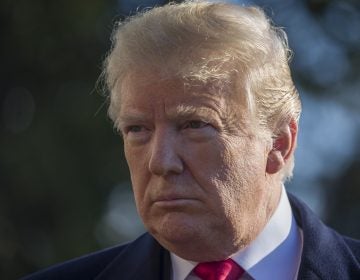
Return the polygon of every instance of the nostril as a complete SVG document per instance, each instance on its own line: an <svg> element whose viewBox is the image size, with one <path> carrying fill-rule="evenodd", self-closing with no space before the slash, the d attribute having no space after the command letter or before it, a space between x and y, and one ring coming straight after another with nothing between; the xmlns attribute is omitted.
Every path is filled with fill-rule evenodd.
<svg viewBox="0 0 360 280"><path fill-rule="evenodd" d="M166 154L168 155L162 156L158 155L154 156L152 156L151 160L150 158L149 167L150 172L156 175L160 176L164 176L170 173L181 173L183 170L183 165L182 161L178 156L172 155Z"/></svg>
<svg viewBox="0 0 360 280"><path fill-rule="evenodd" d="M154 150L149 161L149 168L150 172L156 175L160 176L164 176L170 173L181 173L183 170L183 163L181 158L176 152L174 149L165 148L161 148L157 150Z"/></svg>

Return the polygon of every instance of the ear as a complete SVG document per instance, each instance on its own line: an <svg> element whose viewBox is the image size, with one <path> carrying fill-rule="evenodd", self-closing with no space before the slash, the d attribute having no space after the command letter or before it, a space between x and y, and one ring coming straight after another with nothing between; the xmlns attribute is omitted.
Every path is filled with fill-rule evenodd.
<svg viewBox="0 0 360 280"><path fill-rule="evenodd" d="M269 151L267 160L266 171L269 174L274 174L280 171L284 166L293 153L296 146L296 143L298 127L296 120L291 120L290 123L285 124L282 128L278 136L274 139L272 149Z"/></svg>

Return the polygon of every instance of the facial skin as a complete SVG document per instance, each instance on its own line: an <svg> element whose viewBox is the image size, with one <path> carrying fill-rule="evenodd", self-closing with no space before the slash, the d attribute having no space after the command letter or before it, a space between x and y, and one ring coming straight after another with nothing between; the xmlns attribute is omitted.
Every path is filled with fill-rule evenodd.
<svg viewBox="0 0 360 280"><path fill-rule="evenodd" d="M226 259L251 242L261 231L277 206L280 194L280 180L274 179L272 174L266 173L272 148L269 143L257 137L250 125L248 116L240 98L231 93L220 94L198 86L185 89L182 80L161 80L153 74L147 74L147 83L138 83L136 77L128 80L121 94L121 106L119 118L120 128L123 135L125 154L130 170L137 209L148 231L166 248L183 258L194 261L212 261Z"/></svg>

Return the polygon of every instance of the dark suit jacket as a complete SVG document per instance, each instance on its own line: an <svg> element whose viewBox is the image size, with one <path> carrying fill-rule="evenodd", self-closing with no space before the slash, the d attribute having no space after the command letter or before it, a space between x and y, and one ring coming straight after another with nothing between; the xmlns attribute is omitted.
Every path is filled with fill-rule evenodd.
<svg viewBox="0 0 360 280"><path fill-rule="evenodd" d="M98 252L60 264L24 278L24 280L40 280L44 279L65 280L128 280L132 279L147 280L169 280L171 273L171 264L169 252L148 234L146 233L133 242ZM297 223L303 229L304 243L298 279L360 279L360 242L343 236L324 225L311 211L306 205L293 196L289 194L290 201Z"/></svg>

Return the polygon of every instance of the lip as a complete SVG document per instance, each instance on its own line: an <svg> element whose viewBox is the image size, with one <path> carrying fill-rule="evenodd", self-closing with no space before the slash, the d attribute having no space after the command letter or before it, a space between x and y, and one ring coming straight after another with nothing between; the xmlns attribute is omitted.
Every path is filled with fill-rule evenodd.
<svg viewBox="0 0 360 280"><path fill-rule="evenodd" d="M195 202L196 200L197 199L180 196L174 195L167 195L165 196L161 196L155 199L154 202L155 205L161 207L176 207L185 206Z"/></svg>

